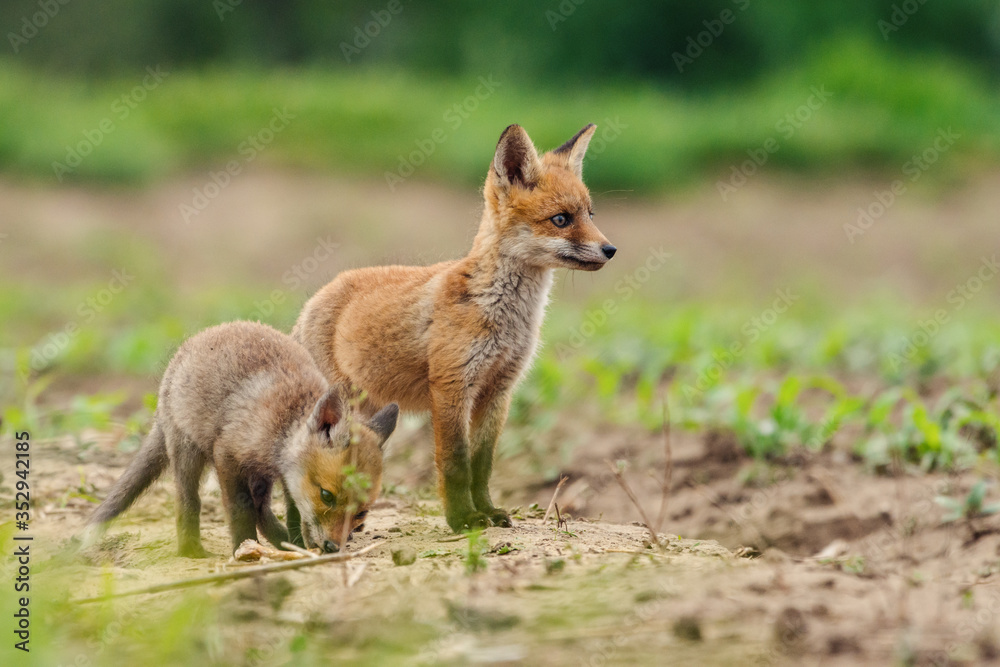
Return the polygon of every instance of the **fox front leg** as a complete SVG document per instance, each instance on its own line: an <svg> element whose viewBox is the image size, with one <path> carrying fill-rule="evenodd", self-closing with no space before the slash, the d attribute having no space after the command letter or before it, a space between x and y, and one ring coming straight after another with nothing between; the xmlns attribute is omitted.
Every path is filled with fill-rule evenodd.
<svg viewBox="0 0 1000 667"><path fill-rule="evenodd" d="M489 481L491 476L496 446L507 417L511 397L509 391L500 391L481 400L473 414L471 430L472 451L471 462L471 493L473 502L477 510L487 515L494 526L507 527L512 526L509 514L505 510L494 507L489 492Z"/></svg>
<svg viewBox="0 0 1000 667"><path fill-rule="evenodd" d="M453 531L458 532L467 529L486 527L489 523L487 515L476 510L471 493L471 474L468 438L468 417L460 392L432 389L432 419L435 437L435 459L438 472L440 494L444 499L446 521Z"/></svg>
<svg viewBox="0 0 1000 667"><path fill-rule="evenodd" d="M287 488L283 486L284 495L286 504L286 521L290 544L305 548L305 544L301 528L301 519L300 514Z"/></svg>
<svg viewBox="0 0 1000 667"><path fill-rule="evenodd" d="M285 527L275 517L271 508L271 495L272 485L270 481L256 480L250 484L251 495L255 508L258 531L276 548L283 549L282 543L289 541L289 535Z"/></svg>
<svg viewBox="0 0 1000 667"><path fill-rule="evenodd" d="M256 511L248 481L235 471L236 466L227 467L216 464L216 471L220 486L223 505L228 517L231 536L232 548L234 552L247 539L257 540L257 528Z"/></svg>

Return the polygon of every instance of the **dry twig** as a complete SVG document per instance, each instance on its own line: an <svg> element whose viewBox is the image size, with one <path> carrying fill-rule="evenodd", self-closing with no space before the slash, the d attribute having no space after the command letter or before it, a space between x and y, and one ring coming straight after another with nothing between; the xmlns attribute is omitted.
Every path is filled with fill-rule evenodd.
<svg viewBox="0 0 1000 667"><path fill-rule="evenodd" d="M285 571L327 563L336 563L348 561L363 555L380 545L372 544L357 551L346 553L340 553L279 563L274 563L251 568L243 568L237 571L231 571L180 580L110 595L75 600L76 603L89 603L130 596L162 592L247 578L280 571Z"/></svg>
<svg viewBox="0 0 1000 667"><path fill-rule="evenodd" d="M319 556L313 552L288 542L282 542L281 547L287 550L302 554L308 557L313 558L318 558Z"/></svg>
<svg viewBox="0 0 1000 667"><path fill-rule="evenodd" d="M673 463L672 456L671 421L668 403L665 396L663 399L663 416L662 431L664 443L665 466L664 473L664 478L661 487L661 502L655 527L657 534L661 529L665 520L669 496L671 491Z"/></svg>
<svg viewBox="0 0 1000 667"><path fill-rule="evenodd" d="M665 457L664 479L661 485L661 501L656 524L652 523L631 487L625 478L622 471L608 459L606 463L615 479L625 492L639 513L643 523L651 535L651 543L658 547L662 546L659 537L658 532L665 517L671 486L673 464L672 459L671 424L667 399L663 396L663 430Z"/></svg>
<svg viewBox="0 0 1000 667"><path fill-rule="evenodd" d="M659 545L659 540L657 534L652 525L642 505L639 501L631 487L623 475L621 470L609 460L605 460L606 464L613 475L639 513L645 526L648 530L651 536L651 540L654 545Z"/></svg>
<svg viewBox="0 0 1000 667"><path fill-rule="evenodd" d="M562 488L569 478L566 476L561 476L559 481L541 522L545 523L551 514L556 503L557 498Z"/></svg>

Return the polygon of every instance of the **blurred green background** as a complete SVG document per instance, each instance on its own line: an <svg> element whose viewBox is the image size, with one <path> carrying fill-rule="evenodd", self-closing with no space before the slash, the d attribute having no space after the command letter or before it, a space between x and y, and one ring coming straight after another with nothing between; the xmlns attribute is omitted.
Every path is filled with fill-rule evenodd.
<svg viewBox="0 0 1000 667"><path fill-rule="evenodd" d="M977 0L931 3L852 0L826 5L738 0L691 3L664 1L634 5L566 0L543 3L516 1L493 6L468 3L148 0L87 3L29 0L10 0L0 10L8 45L0 61L0 169L35 177L140 182L225 159L242 140L268 122L274 107L287 108L297 120L266 157L272 163L363 172L385 177L439 126L447 135L463 125L461 140L441 141L418 177L476 184L485 165L481 147L495 141L499 129L515 121L527 126L542 147L561 144L568 129L590 121L623 126L619 144L588 170L591 185L661 193L719 173L773 136L781 140L781 150L770 157L771 168L824 174L895 167L942 127L959 126L967 140L953 153L943 174L962 172L1000 156L1000 99L996 94L1000 57L1000 11L996 2ZM106 119L115 123L99 149L68 171L55 168ZM777 124L806 103L814 86L830 95L807 123ZM165 85L127 99L147 75L147 67L163 73ZM480 77L496 83L480 92L503 100L475 99Z"/></svg>

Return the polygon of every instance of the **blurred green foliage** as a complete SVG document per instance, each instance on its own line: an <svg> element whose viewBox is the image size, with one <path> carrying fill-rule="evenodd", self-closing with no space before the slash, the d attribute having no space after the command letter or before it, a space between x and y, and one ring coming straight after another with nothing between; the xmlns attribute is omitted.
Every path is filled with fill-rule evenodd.
<svg viewBox="0 0 1000 667"><path fill-rule="evenodd" d="M156 64L172 69L222 64L261 67L276 65L319 65L343 68L370 64L451 77L475 77L492 72L504 78L559 84L613 80L651 80L692 89L709 84L743 82L796 62L804 52L832 37L856 35L879 41L889 50L908 55L927 52L948 54L984 70L995 67L1000 57L997 4L989 0L951 0L945 3L916 0L842 0L836 3L806 3L793 0L708 0L696 3L670 0L628 4L579 0L512 0L502 3L476 3L453 0L425 3L396 0L325 2L318 0L106 0L100 3L57 3L34 37L11 48L21 59L62 72L100 73L137 71ZM0 8L0 26L16 35L41 8L38 0L7 0ZM704 47L692 66L678 68L674 54L688 50L690 38ZM345 42L361 51L345 57Z"/></svg>
<svg viewBox="0 0 1000 667"><path fill-rule="evenodd" d="M339 70L305 69L259 72L233 68L171 71L153 89L135 93L145 75L88 81L35 72L9 60L0 62L0 168L50 179L149 180L180 169L207 168L217 171L233 160L243 169L251 162L336 169L383 179L389 174L473 184L481 182L500 131L512 121L525 125L540 148L556 147L586 122L596 121L600 127L587 158L587 181L592 187L661 191L702 178L731 179L733 170L769 142L777 143L761 170L781 169L829 174L855 169L885 169L898 178L905 162L931 145L940 131L950 129L960 137L932 171L938 179L1000 159L1000 102L987 78L969 72L960 61L944 55L894 56L870 39L844 39L810 51L810 55L753 82L690 96L650 83L596 82L583 87L557 88L525 84L522 78L497 75L487 87L477 78L434 78L387 70ZM257 150L248 150L248 140L266 130L277 113L292 117Z"/></svg>

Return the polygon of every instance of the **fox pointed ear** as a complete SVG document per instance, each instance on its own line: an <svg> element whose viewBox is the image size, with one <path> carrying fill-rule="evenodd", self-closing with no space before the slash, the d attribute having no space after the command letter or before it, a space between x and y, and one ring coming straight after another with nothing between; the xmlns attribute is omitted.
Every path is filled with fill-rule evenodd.
<svg viewBox="0 0 1000 667"><path fill-rule="evenodd" d="M554 154L566 156L569 168L578 178L582 178L583 160L592 137L596 130L596 125L592 123L586 126L569 140L561 146L553 151Z"/></svg>
<svg viewBox="0 0 1000 667"><path fill-rule="evenodd" d="M381 439L380 448L384 450L386 441L396 427L399 410L397 403L390 403L377 412L367 424Z"/></svg>
<svg viewBox="0 0 1000 667"><path fill-rule="evenodd" d="M496 175L502 185L519 185L530 189L534 187L541 173L541 163L537 151L525 130L517 124L512 124L506 128L499 139L492 165L492 170Z"/></svg>
<svg viewBox="0 0 1000 667"><path fill-rule="evenodd" d="M337 388L331 388L317 402L307 423L308 428L315 433L324 433L328 436L333 428L343 417L345 406L343 397Z"/></svg>

